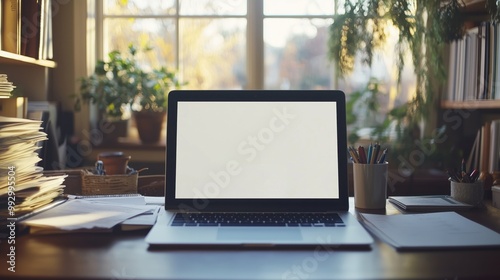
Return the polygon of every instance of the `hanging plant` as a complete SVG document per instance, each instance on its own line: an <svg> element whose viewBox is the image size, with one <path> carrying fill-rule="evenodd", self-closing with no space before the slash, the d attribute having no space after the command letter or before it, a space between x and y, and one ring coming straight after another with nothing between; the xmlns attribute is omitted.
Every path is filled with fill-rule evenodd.
<svg viewBox="0 0 500 280"><path fill-rule="evenodd" d="M432 91L438 86L434 84L445 80L445 75L442 51L444 42L443 35L443 29L440 23L442 11L440 1L408 0L373 0L367 1L347 0L344 5L345 13L335 17L330 29L329 49L330 59L334 61L340 75L344 76L352 72L356 56L361 55L361 61L367 65L371 65L374 52L384 44L386 40L385 30L391 25L397 27L398 39L395 50L397 59L398 78L398 85L404 65L408 63L405 59L405 55L410 51L412 58L417 84L415 97L406 104L390 113L390 117L397 122L396 127L400 129L398 135L413 134L416 127L434 106L437 99ZM445 11L453 11L451 8Z"/></svg>
<svg viewBox="0 0 500 280"><path fill-rule="evenodd" d="M443 6L440 10L440 22L447 23L442 25L443 29L442 31L445 42L450 42L462 38L465 32L464 24L465 20L465 16L463 12L463 6L460 0L451 0Z"/></svg>
<svg viewBox="0 0 500 280"><path fill-rule="evenodd" d="M486 8L488 12L491 17L491 21L494 23L496 23L500 22L500 9L498 9L498 0L487 0L486 3Z"/></svg>

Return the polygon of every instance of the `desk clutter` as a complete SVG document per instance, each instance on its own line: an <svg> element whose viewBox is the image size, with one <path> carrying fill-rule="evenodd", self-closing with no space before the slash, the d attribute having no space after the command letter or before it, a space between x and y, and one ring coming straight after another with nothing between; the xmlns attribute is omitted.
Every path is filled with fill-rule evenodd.
<svg viewBox="0 0 500 280"><path fill-rule="evenodd" d="M132 229L150 227L154 223L159 206L152 206L145 202L145 197L138 194L138 182L139 172L146 169L136 170L127 166L131 156L125 156L120 152L115 152L100 154L94 168L75 170L56 170L46 171L41 167L36 165L42 160L39 151L42 147L41 142L47 140L47 134L41 130L42 121L0 116L0 236L4 236L8 223L16 223L23 227L28 225L33 232L45 232L81 230L110 230L120 223L124 229Z"/></svg>
<svg viewBox="0 0 500 280"><path fill-rule="evenodd" d="M42 167L37 166L37 163L41 161L38 152L41 148L40 142L47 139L46 133L41 131L41 121L36 121L18 118L11 118L0 116L0 225L3 231L8 221L25 215L54 202L61 197L65 186L63 184L67 175L60 173L54 173L49 176L45 175Z"/></svg>
<svg viewBox="0 0 500 280"><path fill-rule="evenodd" d="M80 196L68 195L65 202L57 206L20 222L21 226L29 227L29 232L33 234L47 234L60 233L83 232L111 232L118 226L123 230L129 230L148 229L155 223L160 206L163 202L163 198L159 199L145 197L137 194L126 194L122 195L110 195Z"/></svg>

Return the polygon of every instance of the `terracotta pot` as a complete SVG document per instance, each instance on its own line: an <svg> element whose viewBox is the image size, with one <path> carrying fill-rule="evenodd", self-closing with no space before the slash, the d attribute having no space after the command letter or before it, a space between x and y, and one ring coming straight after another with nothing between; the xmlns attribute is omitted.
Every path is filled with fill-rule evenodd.
<svg viewBox="0 0 500 280"><path fill-rule="evenodd" d="M107 175L111 175L126 174L128 163L131 157L123 154L122 152L105 152L98 155L98 160L103 161L104 169Z"/></svg>
<svg viewBox="0 0 500 280"><path fill-rule="evenodd" d="M139 137L142 143L149 144L157 143L161 137L161 133L163 124L166 118L166 112L158 112L140 111L138 112L134 112L134 116L136 124L138 131Z"/></svg>

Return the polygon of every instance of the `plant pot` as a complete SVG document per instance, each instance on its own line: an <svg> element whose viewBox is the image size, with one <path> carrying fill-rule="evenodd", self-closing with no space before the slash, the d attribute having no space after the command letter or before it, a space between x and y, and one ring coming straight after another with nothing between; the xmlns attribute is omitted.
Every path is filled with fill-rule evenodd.
<svg viewBox="0 0 500 280"><path fill-rule="evenodd" d="M106 171L106 175L117 175L126 174L129 160L130 160L131 156L125 155L121 152L106 152L98 154L98 160L102 161L104 166L104 170Z"/></svg>
<svg viewBox="0 0 500 280"><path fill-rule="evenodd" d="M142 143L149 144L158 143L161 137L161 133L163 124L166 118L166 113L164 112L139 111L134 111L133 113L138 131L139 137Z"/></svg>

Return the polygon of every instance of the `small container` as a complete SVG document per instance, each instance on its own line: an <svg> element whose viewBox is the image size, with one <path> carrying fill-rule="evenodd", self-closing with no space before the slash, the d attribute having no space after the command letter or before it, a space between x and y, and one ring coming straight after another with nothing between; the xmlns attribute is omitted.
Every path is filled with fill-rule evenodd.
<svg viewBox="0 0 500 280"><path fill-rule="evenodd" d="M353 163L353 175L354 195L355 207L362 209L385 209L387 194L388 162L379 164L367 164Z"/></svg>
<svg viewBox="0 0 500 280"><path fill-rule="evenodd" d="M138 185L138 173L131 174L111 175L97 175L93 174L90 170L86 170L82 176L82 180L81 195L103 195L126 194L130 194L137 193Z"/></svg>
<svg viewBox="0 0 500 280"><path fill-rule="evenodd" d="M450 180L451 186L450 196L456 200L477 207L483 206L483 197L484 193L483 186L483 182L479 180L473 183L457 182Z"/></svg>
<svg viewBox="0 0 500 280"><path fill-rule="evenodd" d="M127 170L128 163L131 158L130 156L125 155L121 152L107 152L98 154L98 160L102 161L104 166L105 174L108 175L119 175L126 174Z"/></svg>
<svg viewBox="0 0 500 280"><path fill-rule="evenodd" d="M492 186L491 191L492 189L492 205L497 208L500 208L500 185L495 185L497 186Z"/></svg>

